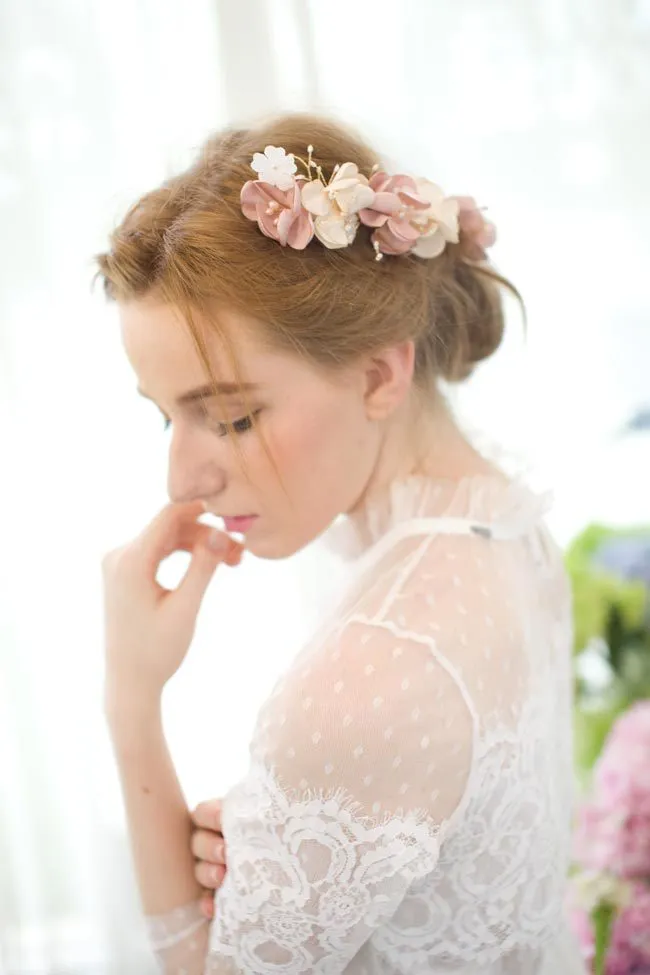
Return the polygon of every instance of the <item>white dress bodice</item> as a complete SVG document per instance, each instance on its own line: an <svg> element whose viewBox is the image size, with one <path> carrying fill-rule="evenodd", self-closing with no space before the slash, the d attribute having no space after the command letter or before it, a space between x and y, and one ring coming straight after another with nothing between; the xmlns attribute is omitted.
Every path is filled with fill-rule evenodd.
<svg viewBox="0 0 650 975"><path fill-rule="evenodd" d="M569 592L559 553L543 522L548 500L495 475L452 482L416 477L393 484L378 501L331 529L330 541L352 563L351 577L339 603L284 674L260 712L251 746L249 771L225 798L222 813L228 868L209 933L194 904L147 922L163 970L171 975L280 975L413 975L480 972L489 975L572 975L584 970L563 916L572 808L571 689L571 617Z"/></svg>

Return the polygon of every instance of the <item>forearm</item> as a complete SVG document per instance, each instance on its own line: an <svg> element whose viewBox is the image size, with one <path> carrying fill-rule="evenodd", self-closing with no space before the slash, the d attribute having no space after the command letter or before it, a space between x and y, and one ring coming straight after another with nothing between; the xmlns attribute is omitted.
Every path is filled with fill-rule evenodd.
<svg viewBox="0 0 650 975"><path fill-rule="evenodd" d="M143 909L146 915L163 915L200 898L201 889L194 876L194 860L190 848L191 818L173 766L163 731L160 701L151 701L147 705L128 703L114 697L106 702L106 714L119 771L127 816L131 847Z"/></svg>

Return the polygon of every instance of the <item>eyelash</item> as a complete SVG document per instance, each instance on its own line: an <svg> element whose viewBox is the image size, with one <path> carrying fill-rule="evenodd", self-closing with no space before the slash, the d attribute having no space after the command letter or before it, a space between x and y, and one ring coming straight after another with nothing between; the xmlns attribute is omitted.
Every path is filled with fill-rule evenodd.
<svg viewBox="0 0 650 975"><path fill-rule="evenodd" d="M233 421L228 424L217 424L217 435L221 437L227 436L229 427L236 434L241 435L249 431L253 428L253 424L254 418L261 412L258 410L252 414ZM171 425L171 420L165 416L164 421L164 430L167 431Z"/></svg>
<svg viewBox="0 0 650 975"><path fill-rule="evenodd" d="M228 435L228 431L229 427L236 434L241 435L251 430L253 426L253 421L257 413L252 414L235 420L228 424L217 424L217 430L218 436L223 437Z"/></svg>

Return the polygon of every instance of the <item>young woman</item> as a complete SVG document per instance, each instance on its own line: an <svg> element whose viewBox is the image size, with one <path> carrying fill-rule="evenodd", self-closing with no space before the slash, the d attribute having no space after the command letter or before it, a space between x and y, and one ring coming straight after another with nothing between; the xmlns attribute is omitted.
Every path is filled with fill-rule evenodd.
<svg viewBox="0 0 650 975"><path fill-rule="evenodd" d="M143 394L156 402L173 428L169 468L170 504L133 542L106 556L106 709L122 780L139 885L154 948L166 973L373 973L571 973L582 968L562 915L571 819L570 670L570 603L561 559L544 526L545 502L496 468L469 443L445 401L440 381L459 381L498 347L504 326L498 288L513 288L490 267L485 252L494 234L472 199L447 197L433 181L385 172L377 155L344 127L311 115L294 115L211 138L190 169L138 200L111 238L109 251L97 258L106 293L118 305L125 348ZM258 718L247 774L222 802L227 869L210 926L203 916L191 845L192 823L162 734L160 693L186 656L204 591L218 563L237 564L242 548L228 533L241 533L246 550L268 560L289 557L325 531L341 515L328 536L353 563L349 585L338 606L282 677ZM179 548L193 553L190 568L178 589L168 593L155 582L159 561ZM226 533L213 533L198 518L207 510L224 518Z"/></svg>

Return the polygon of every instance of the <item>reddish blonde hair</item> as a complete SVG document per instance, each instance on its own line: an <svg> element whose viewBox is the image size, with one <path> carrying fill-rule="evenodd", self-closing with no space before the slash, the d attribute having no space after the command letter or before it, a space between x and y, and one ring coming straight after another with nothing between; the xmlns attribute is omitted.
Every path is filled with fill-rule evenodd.
<svg viewBox="0 0 650 975"><path fill-rule="evenodd" d="M294 250L264 236L241 212L240 189L252 175L250 164L253 154L271 143L303 157L310 142L327 179L336 163L351 161L368 177L379 156L353 132L334 121L310 114L286 114L249 129L226 130L209 137L192 166L138 199L110 236L110 249L95 258L107 298L121 302L153 296L178 308L188 322L192 336L210 376L206 337L193 318L196 312L218 333L233 356L231 340L220 332L216 310L224 306L260 320L272 346L294 351L325 367L342 366L383 347L413 338L416 350L415 381L424 388L440 377L454 382L466 378L477 363L491 355L502 341L504 322L500 291L503 286L519 299L517 290L491 267L470 262L463 255L463 241L446 247L441 256L427 260L407 255L375 261L368 228L361 226L352 245L342 250L329 250L315 239L302 251Z"/></svg>

